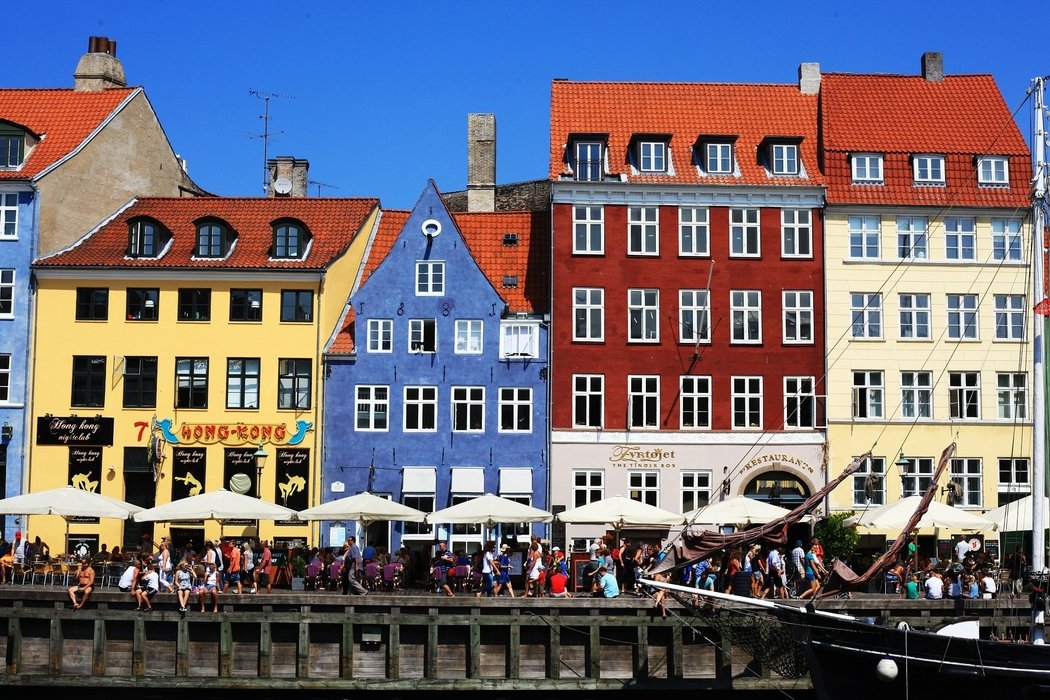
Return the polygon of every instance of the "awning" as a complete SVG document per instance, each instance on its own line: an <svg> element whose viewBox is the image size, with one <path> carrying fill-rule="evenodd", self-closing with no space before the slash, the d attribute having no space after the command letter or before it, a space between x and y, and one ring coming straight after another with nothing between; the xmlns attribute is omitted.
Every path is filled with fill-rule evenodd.
<svg viewBox="0 0 1050 700"><path fill-rule="evenodd" d="M432 467L405 467L403 470L402 492L406 494L436 494L436 469Z"/></svg>

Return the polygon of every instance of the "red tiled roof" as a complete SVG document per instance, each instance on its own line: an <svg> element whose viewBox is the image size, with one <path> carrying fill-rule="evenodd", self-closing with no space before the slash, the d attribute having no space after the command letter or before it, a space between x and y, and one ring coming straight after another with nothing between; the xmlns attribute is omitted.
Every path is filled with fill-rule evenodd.
<svg viewBox="0 0 1050 700"><path fill-rule="evenodd" d="M609 168L613 174L626 173L629 182L676 183L740 185L815 186L823 183L817 160L817 96L802 94L796 85L684 83L577 82L557 80L552 83L550 178L556 180L567 173L565 150L573 134L608 134ZM802 137L800 152L808 178L770 177L758 161L757 149L765 137ZM740 176L713 177L699 174L693 162L692 148L701 136L734 136ZM645 134L671 134L670 147L674 174L632 174L626 161L632 136Z"/></svg>
<svg viewBox="0 0 1050 700"><path fill-rule="evenodd" d="M167 198L151 197L138 200L68 249L37 261L36 267L95 267L145 269L286 269L323 270L344 252L369 215L378 205L378 198ZM127 258L129 220L143 216L156 220L172 234L172 242L159 258ZM214 217L226 223L236 236L235 247L224 259L193 259L197 220ZM269 253L273 240L272 222L287 218L298 220L306 226L310 235L309 249L304 260L271 259Z"/></svg>
<svg viewBox="0 0 1050 700"><path fill-rule="evenodd" d="M517 211L519 212L453 213L453 218L477 264L512 311L543 313L549 311L549 291L548 284L550 227L548 214L544 212ZM359 284L363 284L389 253L410 216L410 211L384 210ZM332 354L348 354L354 350L354 312L351 307L340 328L327 351ZM503 245L504 233L518 233L518 245ZM518 276L518 287L503 288L503 276Z"/></svg>
<svg viewBox="0 0 1050 700"><path fill-rule="evenodd" d="M931 82L920 76L847 74L829 73L821 77L821 112L828 202L933 206L1025 207L1029 199L1029 150L1014 119L991 75L946 76L943 81ZM911 154L942 154L946 156L946 187L918 187L913 184ZM849 154L861 152L884 153L884 185L852 185ZM982 155L1008 156L1010 164L1010 187L977 187L974 157Z"/></svg>
<svg viewBox="0 0 1050 700"><path fill-rule="evenodd" d="M25 128L41 139L31 151L20 169L0 171L0 179L30 179L75 150L125 100L140 88L117 88L96 92L77 92L71 89L0 89L0 121L6 121Z"/></svg>

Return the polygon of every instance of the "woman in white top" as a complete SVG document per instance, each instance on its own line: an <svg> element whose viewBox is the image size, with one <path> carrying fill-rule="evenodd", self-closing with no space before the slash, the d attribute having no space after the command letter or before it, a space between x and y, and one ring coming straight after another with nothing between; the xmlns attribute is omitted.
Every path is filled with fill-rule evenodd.
<svg viewBox="0 0 1050 700"><path fill-rule="evenodd" d="M243 545L241 562L242 576L242 582L251 586L251 593L256 593L257 589L254 576L254 554L249 541L246 540Z"/></svg>
<svg viewBox="0 0 1050 700"><path fill-rule="evenodd" d="M981 582L982 598L987 599L991 599L996 596L997 590L995 579L990 571L986 571Z"/></svg>

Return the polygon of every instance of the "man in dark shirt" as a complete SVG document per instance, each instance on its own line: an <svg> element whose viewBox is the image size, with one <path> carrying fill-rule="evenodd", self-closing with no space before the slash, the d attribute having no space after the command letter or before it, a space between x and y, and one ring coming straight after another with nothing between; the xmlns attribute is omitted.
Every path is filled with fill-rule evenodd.
<svg viewBox="0 0 1050 700"><path fill-rule="evenodd" d="M455 564L455 560L451 551L447 549L446 543L442 541L438 543L438 547L432 560L432 568L439 568L439 577L435 581L435 592L443 591L448 596L453 596L453 592L448 582L448 572Z"/></svg>

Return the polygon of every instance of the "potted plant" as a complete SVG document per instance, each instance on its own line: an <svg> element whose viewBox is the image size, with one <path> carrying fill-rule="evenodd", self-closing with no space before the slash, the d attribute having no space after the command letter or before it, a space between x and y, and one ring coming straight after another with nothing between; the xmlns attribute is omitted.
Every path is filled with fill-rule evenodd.
<svg viewBox="0 0 1050 700"><path fill-rule="evenodd" d="M304 582L307 566L305 555L297 553L291 557L291 566L292 570L291 587L292 591L302 591L305 587Z"/></svg>

